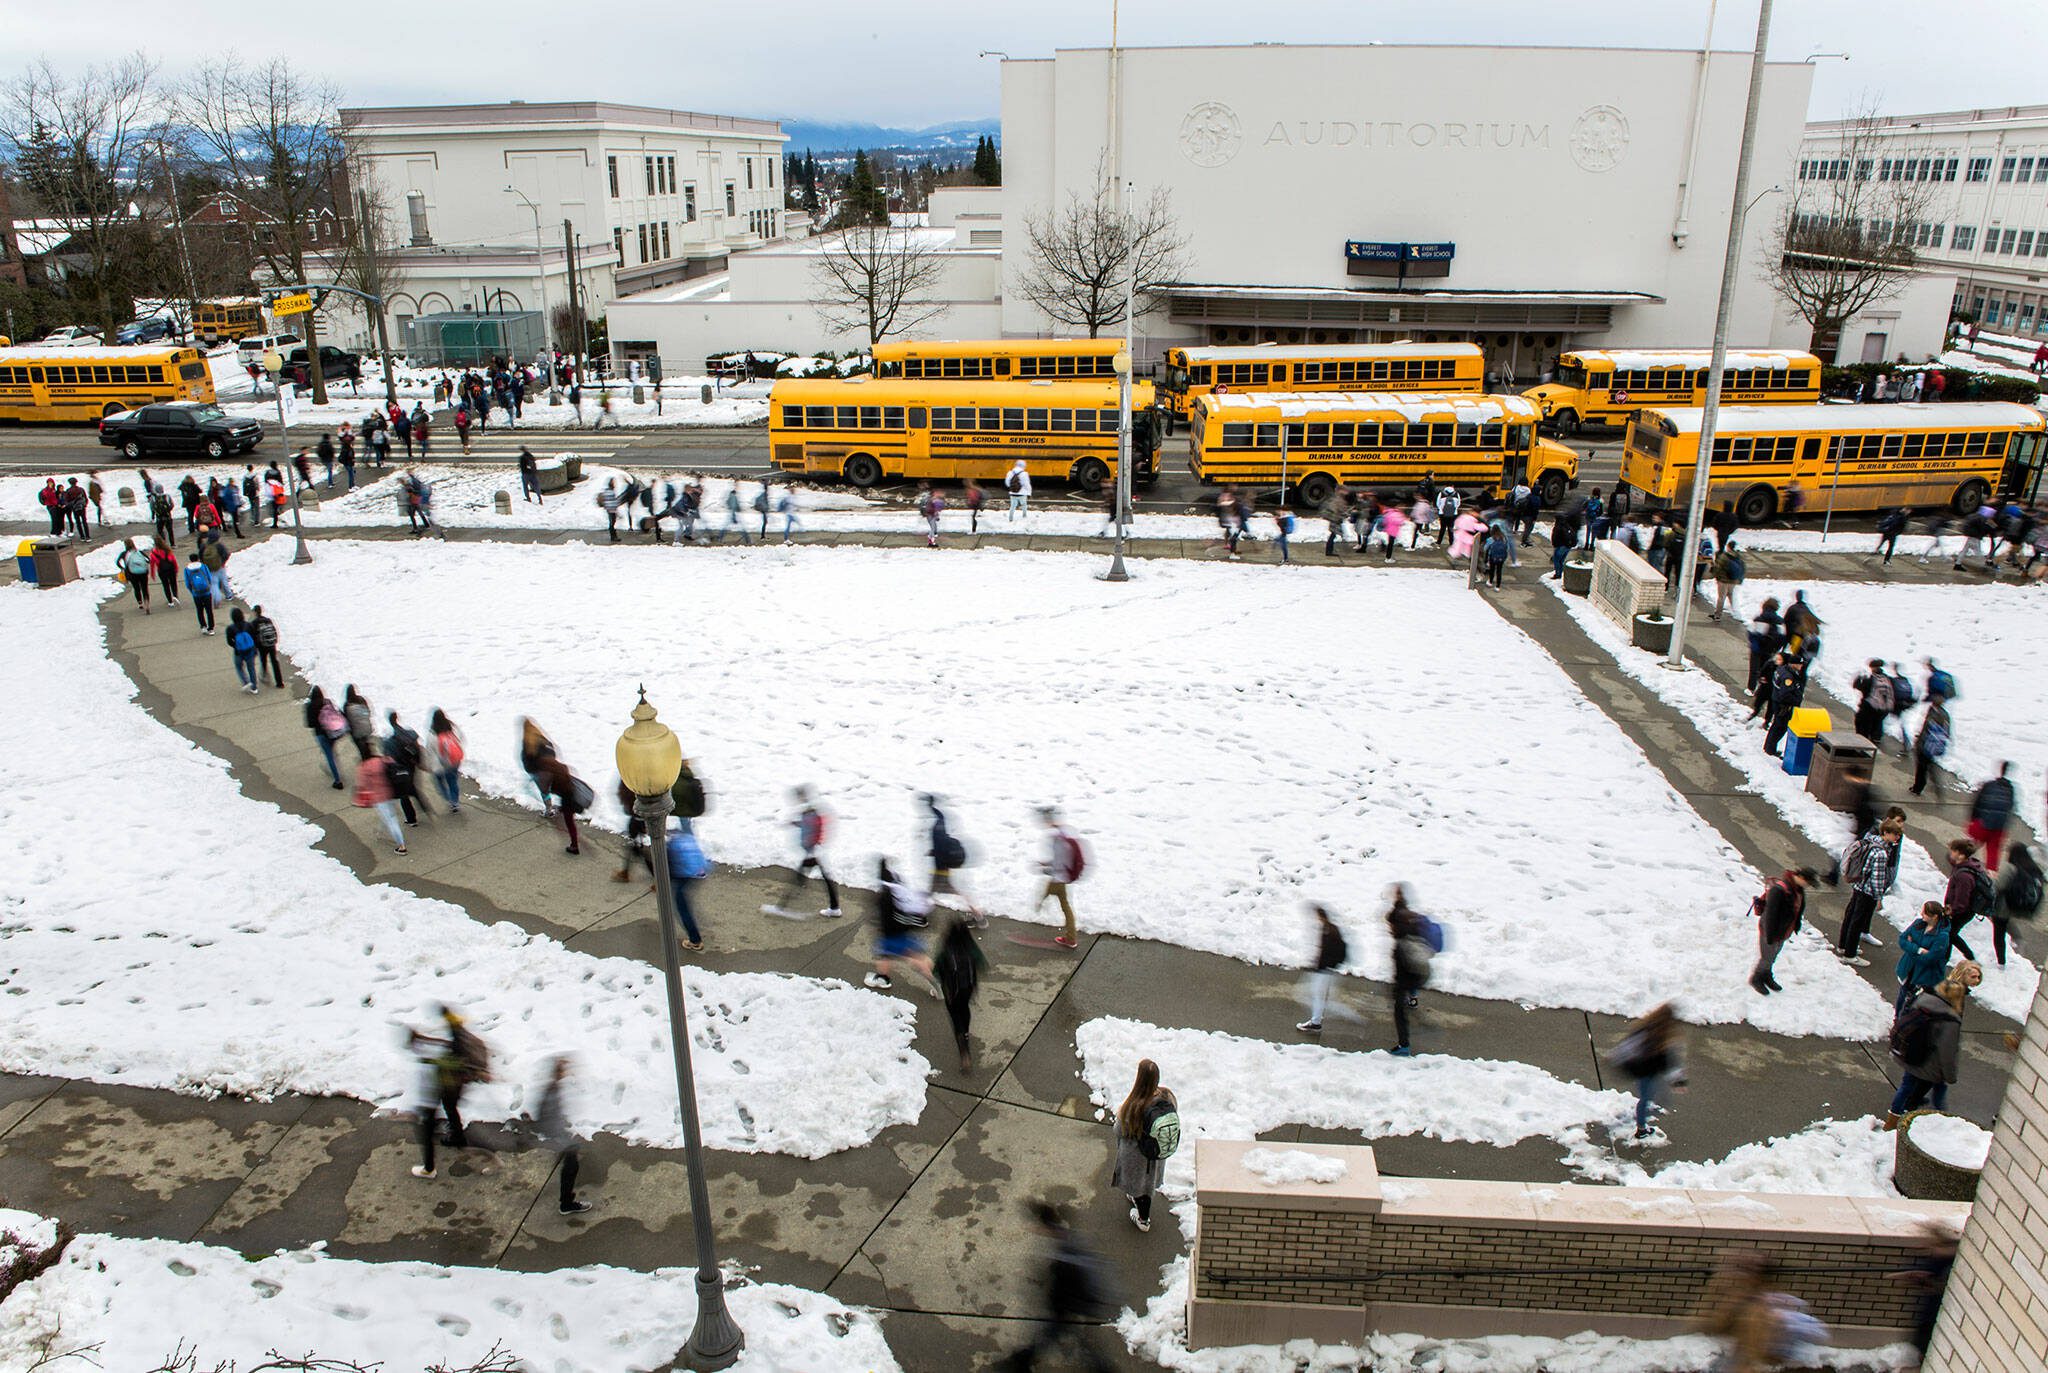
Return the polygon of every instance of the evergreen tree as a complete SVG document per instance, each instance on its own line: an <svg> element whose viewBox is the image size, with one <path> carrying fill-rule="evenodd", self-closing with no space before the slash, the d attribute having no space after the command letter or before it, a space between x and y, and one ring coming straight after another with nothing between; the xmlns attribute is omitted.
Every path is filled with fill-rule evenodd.
<svg viewBox="0 0 2048 1373"><path fill-rule="evenodd" d="M32 127L29 137L20 144L14 169L21 182L32 195L42 213L54 216L71 214L76 208L80 190L72 181L75 171L75 161L70 152L45 124L37 120Z"/></svg>
<svg viewBox="0 0 2048 1373"><path fill-rule="evenodd" d="M972 164L972 174L975 184L992 186L1001 184L1001 167L999 153L993 136L985 135L978 138Z"/></svg>
<svg viewBox="0 0 2048 1373"><path fill-rule="evenodd" d="M814 155L807 148L803 161L803 184L802 207L811 214L815 215L820 212L821 206L818 185L818 167Z"/></svg>
<svg viewBox="0 0 2048 1373"><path fill-rule="evenodd" d="M840 216L842 225L885 224L888 219L887 194L875 177L873 167L864 150L857 150Z"/></svg>

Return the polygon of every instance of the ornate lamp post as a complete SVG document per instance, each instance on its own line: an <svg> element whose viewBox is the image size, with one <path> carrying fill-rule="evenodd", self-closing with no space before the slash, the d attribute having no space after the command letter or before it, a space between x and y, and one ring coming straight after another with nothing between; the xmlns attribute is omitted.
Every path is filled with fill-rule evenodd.
<svg viewBox="0 0 2048 1373"><path fill-rule="evenodd" d="M727 1312L713 1236L681 974L674 894L666 858L666 826L674 805L670 793L682 769L681 743L646 700L643 687L630 724L618 739L614 754L621 779L635 797L635 814L645 822L651 844L675 1072L683 1127L697 1265L696 1285L697 1311L692 1333L673 1367L694 1370L716 1370L731 1367L745 1347L744 1335Z"/></svg>

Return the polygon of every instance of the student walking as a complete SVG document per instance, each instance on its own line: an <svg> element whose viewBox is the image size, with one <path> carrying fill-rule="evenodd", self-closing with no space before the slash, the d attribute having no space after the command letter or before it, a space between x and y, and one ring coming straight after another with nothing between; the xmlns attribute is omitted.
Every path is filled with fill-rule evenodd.
<svg viewBox="0 0 2048 1373"><path fill-rule="evenodd" d="M952 833L949 822L935 795L926 792L920 799L927 812L928 842L927 852L933 868L929 892L931 900L936 905L941 895L952 895L965 905L973 924L979 928L987 928L988 918L957 882L956 872L969 864L970 857L965 844Z"/></svg>
<svg viewBox="0 0 2048 1373"><path fill-rule="evenodd" d="M373 740L362 755L357 768L353 802L358 807L372 809L393 841L395 852L403 856L408 851L399 822L394 790L389 773L389 761L376 751L376 746Z"/></svg>
<svg viewBox="0 0 2048 1373"><path fill-rule="evenodd" d="M1178 1149L1182 1134L1175 1095L1161 1083L1159 1066L1148 1057L1139 1061L1133 1085L1115 1115L1115 1153L1112 1184L1130 1201L1129 1217L1140 1232L1150 1230L1153 1196L1162 1179L1165 1163Z"/></svg>
<svg viewBox="0 0 2048 1373"><path fill-rule="evenodd" d="M1666 1087L1682 1091L1684 1084L1682 1030L1671 1002L1664 1002L1631 1024L1624 1038L1610 1055L1610 1060L1632 1078L1636 1087L1635 1140L1650 1140L1652 1113L1663 1113L1659 1099Z"/></svg>
<svg viewBox="0 0 2048 1373"><path fill-rule="evenodd" d="M351 739L357 750L360 759L368 759L374 748L374 721L366 700L351 683L345 687L342 711Z"/></svg>
<svg viewBox="0 0 2048 1373"><path fill-rule="evenodd" d="M255 637L243 611L238 608L231 611L230 623L225 634L226 641L231 650L235 672L244 690L250 694L257 694L259 690L256 664L257 648Z"/></svg>
<svg viewBox="0 0 2048 1373"><path fill-rule="evenodd" d="M829 829L829 816L817 803L808 786L799 786L792 789L790 799L797 809L792 825L799 848L799 860L786 887L778 900L761 907L764 913L799 919L794 908L811 872L815 871L825 886L828 905L818 913L827 918L838 918L842 913L837 887L823 863L821 854Z"/></svg>
<svg viewBox="0 0 2048 1373"><path fill-rule="evenodd" d="M1736 589L1746 578L1746 562L1730 538L1723 541L1711 564L1716 588L1716 596L1711 619L1718 622L1725 611L1734 610Z"/></svg>
<svg viewBox="0 0 2048 1373"><path fill-rule="evenodd" d="M1341 557L1341 545L1344 541L1343 531L1350 517L1350 499L1347 492L1341 487L1336 489L1323 501L1318 510L1326 525L1325 557Z"/></svg>
<svg viewBox="0 0 2048 1373"><path fill-rule="evenodd" d="M417 733L402 724L395 712L386 712L390 731L385 740L384 750L388 760L387 779L408 825L417 827L418 817L416 806L423 810L426 804L417 791L418 772L424 760L423 750Z"/></svg>
<svg viewBox="0 0 2048 1373"><path fill-rule="evenodd" d="M1014 521L1020 513L1028 517L1032 483L1025 461L1021 458L1016 460L1004 481L1008 496L1008 521Z"/></svg>
<svg viewBox="0 0 2048 1373"><path fill-rule="evenodd" d="M344 785L340 774L335 748L336 742L348 732L346 722L340 711L328 698L322 688L314 685L305 703L304 717L307 728L314 736L330 775L333 789L342 789Z"/></svg>
<svg viewBox="0 0 2048 1373"><path fill-rule="evenodd" d="M1759 957L1748 980L1750 986L1762 996L1783 990L1773 975L1774 966L1783 946L1801 926L1806 892L1818 878L1813 868L1787 869L1767 885L1763 893L1752 901L1752 914L1758 921Z"/></svg>
<svg viewBox="0 0 2048 1373"><path fill-rule="evenodd" d="M259 674L267 671L275 687L281 688L285 685L278 652L279 635L275 622L266 615L261 604L253 607L250 627L256 643Z"/></svg>
<svg viewBox="0 0 2048 1373"><path fill-rule="evenodd" d="M956 916L949 920L934 961L934 977L939 987L953 1032L962 1073L971 1072L974 1067L970 1039L972 1004L980 977L989 965L967 919Z"/></svg>
<svg viewBox="0 0 2048 1373"><path fill-rule="evenodd" d="M1064 917L1064 932L1053 939L1059 946L1069 949L1078 948L1077 925L1069 890L1086 869L1086 852L1080 840L1063 827L1054 807L1039 807L1038 818L1046 833L1049 853L1039 866L1045 877L1044 886L1031 911L1035 915L1048 898L1056 901Z"/></svg>
<svg viewBox="0 0 2048 1373"><path fill-rule="evenodd" d="M921 492L917 507L927 526L927 547L938 548L940 532L940 519L945 506L943 498L935 488L928 485Z"/></svg>
<svg viewBox="0 0 2048 1373"><path fill-rule="evenodd" d="M162 590L166 604L172 607L179 605L180 570L177 557L168 538L159 532L147 553L149 566Z"/></svg>
<svg viewBox="0 0 2048 1373"><path fill-rule="evenodd" d="M1882 823L1848 845L1840 865L1841 879L1851 886L1836 945L1837 955L1856 966L1867 966L1868 960L1859 953L1873 919L1897 879L1902 848L1904 821L1894 816L1887 816Z"/></svg>
<svg viewBox="0 0 2048 1373"><path fill-rule="evenodd" d="M978 534L978 521L986 502L986 494L977 481L970 477L965 482L963 501L970 516L970 534Z"/></svg>
<svg viewBox="0 0 2048 1373"><path fill-rule="evenodd" d="M596 494L595 501L605 513L609 538L612 543L621 542L617 526L621 508L625 506L628 498L617 486L616 478L608 477L603 488Z"/></svg>
<svg viewBox="0 0 2048 1373"><path fill-rule="evenodd" d="M416 1117L416 1131L423 1161L412 1168L413 1177L432 1178L436 1175L435 1162L436 1126L442 1120L447 1124L439 1142L456 1149L470 1148L459 1109L462 1094L470 1084L491 1081L488 1050L482 1041L467 1028L463 1018L444 1005L437 1009L442 1023L439 1034L412 1033L411 1042L425 1070L421 1105Z"/></svg>
<svg viewBox="0 0 2048 1373"><path fill-rule="evenodd" d="M776 509L783 517L782 544L787 545L792 542L793 532L801 527L797 512L797 504L793 489L786 488L776 504Z"/></svg>
<svg viewBox="0 0 2048 1373"><path fill-rule="evenodd" d="M149 554L136 547L133 538L124 538L121 550L116 559L117 570L133 595L136 603L147 615L151 613L149 594L151 558Z"/></svg>
<svg viewBox="0 0 2048 1373"><path fill-rule="evenodd" d="M544 505L544 501L538 482L537 459L528 446L522 445L518 456L518 468L520 476L522 500Z"/></svg>
<svg viewBox="0 0 2048 1373"><path fill-rule="evenodd" d="M1902 1080L1886 1112L1884 1129L1897 1129L1903 1118L1928 1101L1937 1112L1946 1108L1948 1088L1958 1081L1962 1016L1970 991L1982 983L1982 967L1971 959L1957 963L1934 988L1917 992L1901 1009L1890 1035L1890 1050L1902 1069Z"/></svg>
<svg viewBox="0 0 2048 1373"><path fill-rule="evenodd" d="M1391 997L1397 1044L1391 1053L1401 1057L1412 1056L1411 1029L1408 1012L1419 1004L1419 992L1429 983L1433 956L1441 949L1442 935L1435 923L1410 907L1406 887L1397 887L1386 917L1392 948L1393 979Z"/></svg>
<svg viewBox="0 0 2048 1373"><path fill-rule="evenodd" d="M460 813L460 769L465 757L465 750L454 723L444 710L436 708L430 719L430 732L433 737L436 787L451 813Z"/></svg>
<svg viewBox="0 0 2048 1373"><path fill-rule="evenodd" d="M1096 1327L1115 1314L1117 1304L1108 1293L1102 1261L1078 1241L1052 1204L1039 1201L1031 1205L1034 1226L1052 1247L1045 1278L1045 1315L1036 1325L1029 1343L1008 1356L998 1367L1014 1373L1031 1373L1040 1358L1062 1343L1072 1343L1094 1373L1110 1373L1115 1366L1094 1343Z"/></svg>
<svg viewBox="0 0 2048 1373"><path fill-rule="evenodd" d="M1941 794L1941 784L1934 771L1934 764L1947 753L1952 739L1950 716L1944 700L1931 697L1914 742L1915 771L1911 794L1918 796L1932 782L1937 796Z"/></svg>
<svg viewBox="0 0 2048 1373"><path fill-rule="evenodd" d="M728 533L737 533L743 546L750 546L753 540L744 525L742 514L742 504L737 481L728 486L723 502L726 513L726 523L714 536L713 542L722 543Z"/></svg>
<svg viewBox="0 0 2048 1373"><path fill-rule="evenodd" d="M1785 637L1777 598L1770 597L1765 599L1750 622L1747 634L1749 665L1745 688L1746 692L1755 693L1760 682L1767 677L1769 666L1784 645Z"/></svg>
<svg viewBox="0 0 2048 1373"><path fill-rule="evenodd" d="M695 883L709 873L709 862L692 830L686 822L668 832L664 855L670 878L677 919L683 935L682 948L694 952L703 949L703 938L695 919L692 895Z"/></svg>
<svg viewBox="0 0 2048 1373"><path fill-rule="evenodd" d="M1980 846L1984 866L1994 875L1998 870L2001 853L2016 804L2015 788L2009 779L2010 761L2001 762L1998 774L1981 785L1973 799L1970 817L1965 834Z"/></svg>
<svg viewBox="0 0 2048 1373"><path fill-rule="evenodd" d="M2044 885L2043 871L2026 842L2017 842L2013 845L2003 874L1998 881L1996 906L1992 915L1995 958L2000 967L2006 966L2006 946L2009 937L2016 949L2019 942L2018 933L2009 927L2012 920L2028 921L2038 914L2042 904Z"/></svg>
<svg viewBox="0 0 2048 1373"><path fill-rule="evenodd" d="M1336 980L1348 958L1348 944L1327 908L1320 904L1311 904L1310 911L1315 921L1316 948L1310 972L1306 980L1308 1017L1295 1028L1301 1033L1314 1035L1321 1034L1326 1012L1333 1008L1340 1017L1363 1024L1363 1018L1333 996Z"/></svg>
<svg viewBox="0 0 2048 1373"><path fill-rule="evenodd" d="M567 1107L568 1083L572 1065L568 1055L557 1055L553 1060L535 1112L536 1127L542 1143L558 1156L558 1213L565 1216L585 1213L592 1209L591 1203L578 1199L576 1185L580 1171L579 1141L570 1125Z"/></svg>
<svg viewBox="0 0 2048 1373"><path fill-rule="evenodd" d="M215 631L214 600L214 584L212 572L203 564L199 553L191 554L184 575L185 584L203 635L212 636Z"/></svg>
<svg viewBox="0 0 2048 1373"><path fill-rule="evenodd" d="M1854 679L1851 686L1859 693L1853 726L1856 733L1874 744L1881 742L1886 722L1891 714L1894 698L1892 682L1882 659L1870 659L1865 672Z"/></svg>
<svg viewBox="0 0 2048 1373"><path fill-rule="evenodd" d="M1978 915L1990 917L1997 907L1995 882L1981 860L1977 859L1977 846L1973 840L1962 838L1950 842L1946 854L1950 874L1943 901L1951 945L1966 958L1975 959L1974 951L1962 936L1962 930Z"/></svg>
<svg viewBox="0 0 2048 1373"><path fill-rule="evenodd" d="M885 857L878 860L875 906L876 931L873 948L874 969L863 979L868 987L883 990L893 987L891 973L896 963L906 963L923 975L928 986L933 985L933 968L917 932L928 925L929 902L925 895L897 878Z"/></svg>
<svg viewBox="0 0 2048 1373"><path fill-rule="evenodd" d="M1894 968L1899 988L1895 1001L1895 1011L1902 1011L1917 993L1938 984L1944 975L1952 949L1943 902L1929 901L1922 904L1919 921L1900 932L1896 942L1902 953Z"/></svg>
<svg viewBox="0 0 2048 1373"><path fill-rule="evenodd" d="M551 747L538 759L533 773L550 815L558 815L569 841L565 852L572 856L580 855L580 838L577 816L587 811L594 798L590 788L572 772Z"/></svg>
<svg viewBox="0 0 2048 1373"><path fill-rule="evenodd" d="M1290 540L1296 528L1296 518L1293 512L1284 505L1273 511L1273 518L1276 528L1276 538L1277 546L1283 565L1291 565Z"/></svg>

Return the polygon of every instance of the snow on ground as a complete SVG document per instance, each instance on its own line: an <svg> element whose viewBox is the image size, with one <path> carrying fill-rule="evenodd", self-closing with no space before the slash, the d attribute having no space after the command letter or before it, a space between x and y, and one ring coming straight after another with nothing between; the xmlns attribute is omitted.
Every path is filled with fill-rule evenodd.
<svg viewBox="0 0 2048 1373"><path fill-rule="evenodd" d="M2048 815L2044 815L2044 786L2048 786L2048 731L2041 723L2041 654L2048 649L2048 593L2038 587L2000 584L1912 585L1831 582L1806 588L1823 622L1824 651L1816 666L1823 684L1842 701L1854 704L1857 694L1850 684L1873 656L1901 663L1919 691L1924 691L1925 658L1931 657L1956 677L1959 693L1949 708L1954 730L1947 766L1970 788L1994 775L2000 762L2010 760L2022 816L2036 833L2048 833ZM1771 595L1788 604L1799 583L1752 581L1743 588L1752 605ZM1916 733L1924 710L1916 707L1907 717ZM1840 728L1850 728L1848 714L1837 710Z"/></svg>
<svg viewBox="0 0 2048 1373"><path fill-rule="evenodd" d="M74 1240L58 1264L0 1304L0 1368L37 1368L45 1338L58 1350L99 1346L76 1367L154 1369L179 1346L195 1354L194 1367L254 1366L273 1350L289 1358L312 1354L396 1373L480 1363L495 1349L528 1368L560 1373L614 1373L620 1369L665 1367L688 1338L697 1311L693 1269L640 1272L601 1265L534 1273L409 1262L372 1263L329 1257L316 1247L249 1259L229 1249L195 1243L89 1235ZM727 1288L728 1307L748 1340L734 1373L880 1373L899 1369L875 1317L804 1288L743 1283Z"/></svg>
<svg viewBox="0 0 2048 1373"><path fill-rule="evenodd" d="M1247 1151L1240 1159L1241 1167L1271 1187L1312 1182L1324 1185L1341 1180L1349 1171L1343 1160L1301 1150L1281 1150L1260 1148Z"/></svg>
<svg viewBox="0 0 2048 1373"><path fill-rule="evenodd" d="M1370 579L1159 561L1122 588L1098 582L1099 560L1079 555L852 548L730 549L714 559L647 547L323 544L312 572L288 567L289 542L277 539L236 559L241 584L281 622L285 651L330 691L354 681L380 709L448 709L469 734L471 770L492 792L532 801L513 748L518 717L531 711L602 797L611 793L611 748L640 682L682 737L715 799L701 832L713 857L745 866L789 861L787 788L808 782L839 816L829 859L841 877L871 886L877 853L924 872L919 790L946 795L956 832L980 855L962 877L994 911L1032 918L1043 842L1033 807L1058 802L1093 853L1075 896L1083 926L1272 963L1300 962L1312 941L1303 901L1325 900L1350 923L1354 972L1385 975L1389 944L1379 912L1397 879L1454 931L1436 985L1463 994L1631 1013L1676 995L1699 1021L1751 1018L1775 1032L1881 1033L1883 1002L1816 947L1791 954L1783 974L1801 993L1762 1004L1742 985L1754 940L1745 911L1759 880L1540 650L1449 575ZM1533 740L1571 765L1504 774Z"/></svg>
<svg viewBox="0 0 2048 1373"><path fill-rule="evenodd" d="M1929 1156L1957 1168L1982 1169L1986 1163L1992 1136L1990 1132L1962 1117L1929 1112L1913 1115L1906 1126L1911 1142Z"/></svg>
<svg viewBox="0 0 2048 1373"><path fill-rule="evenodd" d="M110 584L87 582L55 590L0 587L0 625L8 642L37 649L0 658L0 832L13 859L0 910L7 937L9 1016L0 1029L0 1067L13 1071L197 1092L340 1094L403 1108L417 1075L400 1039L403 1024L424 1024L435 1000L459 1007L493 1048L499 1081L474 1089L464 1105L482 1120L529 1112L544 1064L558 1051L578 1058L576 1125L670 1148L679 1143L664 997L655 970L636 961L592 958L506 923L479 925L459 907L360 879L314 847L319 829L242 793L224 765L157 722L134 703L134 685L106 655L93 608ZM841 983L777 975L715 974L685 971L706 1137L714 1147L815 1157L860 1144L921 1114L928 1063L912 1050L913 1007ZM60 738L63 767L53 775L46 763Z"/></svg>
<svg viewBox="0 0 2048 1373"><path fill-rule="evenodd" d="M1746 788L1768 799L1786 821L1826 853L1839 853L1848 843L1848 819L1805 791L1805 778L1786 775L1778 759L1763 751L1760 724L1748 720L1748 709L1703 669L1672 673L1661 666L1661 657L1631 647L1624 632L1585 598L1570 596L1546 580L1576 622L1615 659L1624 672L1689 719L1721 756L1747 778ZM1884 918L1900 930L1917 918L1922 902L1942 898L1947 879L1923 846L1909 838L1903 843L1898 883L1879 909ZM1983 960L1984 980L1974 999L1997 1014L2025 1022L2041 975L2025 957L2014 955L2006 968ZM1803 949L1830 960L1831 935L1809 920L1784 954ZM1845 625L1829 625L1821 661L1824 678L1837 660L1863 658L1843 643ZM1839 918L1848 893L1822 888L1808 894L1808 914ZM1881 1021L1873 1029L1866 1014L1854 1024L1840 1023L1831 1032L1850 1038L1869 1038L1884 1033L1891 1017L1889 1005L1880 1008ZM1899 955L1894 943L1865 948L1874 965L1888 971ZM1816 612L1828 615L1838 583L1829 583ZM1769 1003L1804 995L1789 983L1785 992L1755 999ZM1836 728L1849 728L1849 716L1837 705L1831 711ZM1755 582L1744 587L1753 605L1768 593ZM2018 686L2016 700L2033 700L2032 689ZM1958 671L1960 689L1968 694L1970 681ZM1986 928L1978 937L1987 953L1990 933ZM1886 595L1918 588L1884 587ZM1962 588L1940 588L1955 597L1965 594Z"/></svg>
<svg viewBox="0 0 2048 1373"><path fill-rule="evenodd" d="M1410 1058L1289 1045L1111 1017L1084 1022L1075 1034L1082 1075L1105 1126L1132 1081L1139 1058L1153 1058L1178 1101L1184 1144L1167 1163L1161 1189L1191 1246L1196 1226L1193 1141L1200 1138L1245 1139L1289 1123L1357 1131L1368 1140L1409 1134L1506 1146L1540 1135L1557 1140L1567 1163L1587 1181L1742 1192L1891 1196L1891 1135L1875 1129L1875 1119L1821 1123L1790 1137L1740 1147L1720 1161L1674 1163L1653 1173L1604 1144L1605 1137L1632 1126L1633 1097L1565 1081L1530 1065L1425 1054ZM1400 1359L1370 1367L1639 1373L1703 1367L1711 1348L1701 1340L1638 1341L1583 1335L1560 1341L1500 1337L1447 1342L1402 1335L1375 1335L1368 1348L1373 1355ZM1168 1368L1196 1373L1293 1373L1366 1367L1356 1348L1294 1343L1189 1351L1184 1345L1189 1260L1183 1254L1161 1268L1162 1291L1121 1315L1116 1327L1134 1351ZM1840 1367L1897 1367L1889 1355ZM1390 1193L1425 1184L1388 1180Z"/></svg>

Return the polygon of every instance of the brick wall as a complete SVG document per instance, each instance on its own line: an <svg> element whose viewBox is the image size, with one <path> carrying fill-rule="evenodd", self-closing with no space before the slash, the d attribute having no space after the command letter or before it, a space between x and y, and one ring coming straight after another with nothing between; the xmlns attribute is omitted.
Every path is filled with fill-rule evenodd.
<svg viewBox="0 0 2048 1373"><path fill-rule="evenodd" d="M1924 1219L1959 1220L1969 1208L1952 1203L1435 1180L1379 1180L1369 1148L1200 1141L1197 1147L1198 1235L1192 1262L1189 1317L1190 1345L1279 1342L1354 1327L1443 1335L1566 1333L1587 1329L1649 1337L1683 1332L1711 1275L1735 1252L1767 1251L1780 1263L1782 1286L1803 1298L1844 1344L1879 1344L1893 1339L1906 1313L1901 1289L1882 1275L1900 1268ZM1336 1183L1266 1184L1240 1165L1245 1152L1258 1147L1295 1149L1345 1161L1346 1175Z"/></svg>
<svg viewBox="0 0 2048 1373"><path fill-rule="evenodd" d="M1994 1129L1990 1149L1926 1364L1927 1373L2038 1373L2048 1365L2048 1103L2048 980L2044 980L2033 1006Z"/></svg>

